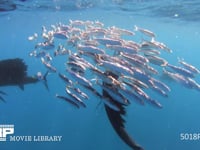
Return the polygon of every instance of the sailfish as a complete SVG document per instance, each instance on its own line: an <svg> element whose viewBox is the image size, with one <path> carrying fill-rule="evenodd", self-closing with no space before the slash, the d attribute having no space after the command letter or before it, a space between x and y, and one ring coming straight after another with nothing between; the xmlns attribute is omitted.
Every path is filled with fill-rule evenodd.
<svg viewBox="0 0 200 150"><path fill-rule="evenodd" d="M1 60L0 63L0 86L19 86L20 88L20 89L24 90L24 85L27 84L31 84L36 83L41 80L40 79L38 76L28 76L27 73L27 66L24 62L23 59L19 58L11 58L13 59L9 59ZM46 77L48 73L48 71L43 77L42 75L42 80L44 80L46 88L48 88L47 83Z"/></svg>
<svg viewBox="0 0 200 150"><path fill-rule="evenodd" d="M18 86L23 90L25 84L29 84L36 83L41 80L41 78L38 78L38 76L28 76L27 73L27 66L24 62L23 59L17 58L12 59L0 60L0 86ZM104 89L103 92L103 96L109 98L109 100L113 102L120 110L121 111L116 111L112 109L106 105L104 105L109 120L112 126L121 139L134 150L143 150L143 148L134 141L128 133L125 128L125 121L123 117L126 113L125 106L122 104L113 99ZM47 71L46 73L42 79L46 82L44 82L47 89L48 89L46 77L48 73ZM1 95L6 95L6 93L2 91L0 91L0 99L5 102L5 101ZM112 73L112 77L113 75L117 80L117 76ZM107 72L110 73L112 72Z"/></svg>
<svg viewBox="0 0 200 150"><path fill-rule="evenodd" d="M123 117L126 113L125 105L118 102L119 101L114 100L112 96L104 90L103 91L103 96L109 98L109 100L117 106L117 107L121 110L117 111L113 109L112 109L105 104L104 105L108 118L111 124L115 131L122 140L129 146L134 150L144 150L140 145L136 143L134 139L129 135L125 128L125 121ZM118 78L117 75L116 75L111 72L107 72L108 74L112 74L113 77Z"/></svg>

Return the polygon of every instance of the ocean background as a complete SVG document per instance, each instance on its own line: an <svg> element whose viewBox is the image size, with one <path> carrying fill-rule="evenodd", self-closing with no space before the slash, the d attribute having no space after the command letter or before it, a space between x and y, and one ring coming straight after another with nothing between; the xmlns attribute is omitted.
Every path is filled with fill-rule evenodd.
<svg viewBox="0 0 200 150"><path fill-rule="evenodd" d="M28 37L34 33L41 33L41 27L45 25L48 29L52 24L60 23L68 24L70 20L87 20L103 22L106 27L110 26L114 26L134 31L134 25L149 29L157 34L157 40L164 43L173 50L173 53L165 56L168 61L177 66L177 57L183 58L188 62L200 69L200 62L199 58L200 54L200 1L178 0L165 1L153 0L120 0L84 1L78 0L74 1L70 0L36 1L32 0L28 1L16 1L0 2L0 60L19 57L23 58L28 67L28 75L35 75L38 71L45 72L46 68L41 64L40 60L29 56L34 47L33 43L28 41ZM130 149L118 136L113 129L106 115L103 104L98 106L99 102L94 97L86 102L87 108L76 110L65 102L57 99L55 93L64 94L65 84L55 74L51 74L47 77L50 91L47 91L42 83L26 85L24 91L17 87L0 87L0 90L5 92L9 95L5 96L6 103L0 102L0 124L15 124L15 131L14 135L50 135L58 135L62 136L62 142L0 142L0 149L3 150L41 150L45 149L50 150L85 150L89 149L100 150L128 150ZM163 81L170 86L172 90L167 99L157 95L159 102L163 104L163 109L156 109L148 105L142 106L132 104L127 107L126 123L126 127L131 136L141 145L147 150L200 150L200 140L186 141L180 140L180 133L200 133L200 122L199 118L200 110L200 92L192 89L188 89L172 81ZM58 59L56 63L63 66L63 61ZM199 75L195 80L200 83Z"/></svg>

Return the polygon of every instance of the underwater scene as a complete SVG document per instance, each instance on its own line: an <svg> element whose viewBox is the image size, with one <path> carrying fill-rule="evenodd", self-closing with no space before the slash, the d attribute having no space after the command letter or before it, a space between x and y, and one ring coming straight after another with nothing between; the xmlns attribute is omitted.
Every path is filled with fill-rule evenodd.
<svg viewBox="0 0 200 150"><path fill-rule="evenodd" d="M0 5L0 118L0 149L5 150L44 150L86 150L90 149L101 150L200 150L200 123L199 119L200 109L200 59L200 44L200 5L200 1L178 0L99 0L45 0L41 1L31 0L1 0Z"/></svg>

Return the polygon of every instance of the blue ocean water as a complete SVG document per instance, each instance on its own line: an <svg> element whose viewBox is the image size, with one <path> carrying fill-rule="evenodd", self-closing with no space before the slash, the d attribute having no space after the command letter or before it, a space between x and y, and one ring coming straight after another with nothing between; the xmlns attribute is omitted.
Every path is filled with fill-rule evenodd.
<svg viewBox="0 0 200 150"><path fill-rule="evenodd" d="M28 2L12 1L17 4L17 9L10 11L5 11L0 13L0 52L1 50L0 60L9 58L22 57L28 66L28 74L33 75L40 71L45 73L46 69L41 63L39 59L35 59L29 56L29 52L33 50L34 44L26 39L35 32L40 33L42 26L50 27L50 25L60 22L68 24L69 20L98 20L106 26L114 26L131 30L137 25L151 30L156 33L158 40L168 45L174 52L170 55L166 55L167 60L173 64L177 64L177 57L183 58L200 69L199 56L199 43L200 39L199 18L199 10L200 3L197 1L160 1L156 0L152 1L105 1L100 2L88 1L54 1L50 2L46 1L40 2L32 1ZM5 96L6 103L0 103L0 124L15 124L15 131L14 135L34 135L38 136L43 135L62 135L62 142L0 142L0 146L2 150L26 149L35 150L47 149L52 150L56 149L63 150L83 150L87 149L104 150L110 149L123 150L131 149L125 144L124 144L114 131L106 115L103 104L97 107L99 101L94 97L86 102L88 108L77 110L66 103L55 98L56 93L64 93L64 83L53 74L49 74L48 80L50 91L47 91L42 83L26 85L24 91L17 87L0 87L0 90L4 91L9 95ZM199 150L200 146L200 140L181 140L180 133L200 133L199 108L200 103L199 100L200 92L192 89L188 89L171 81L166 81L172 90L167 99L156 95L163 106L163 109L156 109L147 105L143 107L133 104L127 107L126 123L126 127L131 136L141 145L147 150L176 150L180 149L185 150ZM200 78L197 76L196 81L200 83ZM58 64L62 65L63 62L58 60Z"/></svg>

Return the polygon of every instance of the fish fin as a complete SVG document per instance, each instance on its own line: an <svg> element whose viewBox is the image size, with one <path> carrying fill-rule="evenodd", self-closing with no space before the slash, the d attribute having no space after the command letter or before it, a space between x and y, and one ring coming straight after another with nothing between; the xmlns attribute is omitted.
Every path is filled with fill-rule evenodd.
<svg viewBox="0 0 200 150"><path fill-rule="evenodd" d="M177 57L178 61L179 62L184 61L184 58Z"/></svg>
<svg viewBox="0 0 200 150"><path fill-rule="evenodd" d="M48 69L44 75L43 79L44 83L43 81L45 87L47 90L48 92L49 90L49 89L47 81L47 76L49 72L49 71Z"/></svg>
<svg viewBox="0 0 200 150"><path fill-rule="evenodd" d="M49 88L47 82L44 82L44 85L47 91L49 91Z"/></svg>
<svg viewBox="0 0 200 150"><path fill-rule="evenodd" d="M116 50L115 49L114 54L113 56L117 56L121 54L123 52L120 52Z"/></svg>
<svg viewBox="0 0 200 150"><path fill-rule="evenodd" d="M19 84L19 88L24 91L24 85L23 84Z"/></svg>
<svg viewBox="0 0 200 150"><path fill-rule="evenodd" d="M96 107L96 110L99 108L102 103L102 101L100 100Z"/></svg>
<svg viewBox="0 0 200 150"><path fill-rule="evenodd" d="M99 63L95 65L95 67L100 66L104 65L102 64L104 63L100 62Z"/></svg>
<svg viewBox="0 0 200 150"><path fill-rule="evenodd" d="M0 91L0 94L5 95L6 95L8 94L2 91Z"/></svg>
<svg viewBox="0 0 200 150"><path fill-rule="evenodd" d="M73 22L73 20L69 19L69 23L72 24Z"/></svg>
<svg viewBox="0 0 200 150"><path fill-rule="evenodd" d="M95 83L96 84L100 84L99 80L101 80L96 77L92 79L89 81L94 81Z"/></svg>
<svg viewBox="0 0 200 150"><path fill-rule="evenodd" d="M126 112L124 107L125 106L116 101L111 98L109 94L105 91L103 91L103 95L109 97L113 102L114 103L119 107L120 111L116 111L112 109L106 105L104 105L105 107L106 112L110 122L116 132L121 139L128 145L135 150L143 150L143 148L134 141L127 132L125 128L125 124L124 126L125 121L122 116L123 116L127 113Z"/></svg>
<svg viewBox="0 0 200 150"><path fill-rule="evenodd" d="M125 128L124 129L124 124L125 120L122 118L121 113L122 110L118 111L116 111L110 108L106 105L104 105L106 110L106 112L111 123L114 129L121 139L128 145L135 150L143 150L143 148L134 141L127 132ZM122 107L120 108L124 108L123 109L125 108L121 105Z"/></svg>
<svg viewBox="0 0 200 150"><path fill-rule="evenodd" d="M47 76L49 72L49 71L48 69L44 75L44 81L47 81Z"/></svg>
<svg viewBox="0 0 200 150"><path fill-rule="evenodd" d="M5 103L6 103L5 99L1 96L0 95L0 100L4 102Z"/></svg>
<svg viewBox="0 0 200 150"><path fill-rule="evenodd" d="M152 37L150 41L153 42L155 42L156 41L154 37Z"/></svg>
<svg viewBox="0 0 200 150"><path fill-rule="evenodd" d="M160 65L163 67L164 67L168 65L168 62L164 62L164 63Z"/></svg>
<svg viewBox="0 0 200 150"><path fill-rule="evenodd" d="M138 31L138 26L134 25L134 31Z"/></svg>

